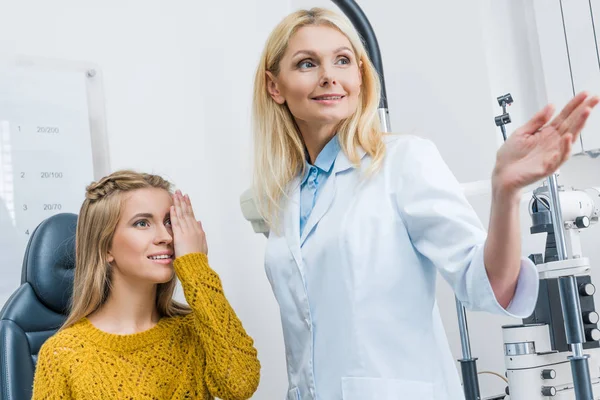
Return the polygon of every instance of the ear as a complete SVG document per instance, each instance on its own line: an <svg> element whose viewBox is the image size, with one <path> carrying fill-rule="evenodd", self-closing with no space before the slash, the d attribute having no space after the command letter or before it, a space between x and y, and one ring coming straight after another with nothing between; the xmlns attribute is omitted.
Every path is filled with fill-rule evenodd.
<svg viewBox="0 0 600 400"><path fill-rule="evenodd" d="M108 263L112 263L114 260L114 256L111 254L110 249L107 253L107 261Z"/></svg>
<svg viewBox="0 0 600 400"><path fill-rule="evenodd" d="M269 93L272 98L277 104L282 105L285 103L285 99L281 93L279 86L275 77L270 71L266 71L267 89Z"/></svg>

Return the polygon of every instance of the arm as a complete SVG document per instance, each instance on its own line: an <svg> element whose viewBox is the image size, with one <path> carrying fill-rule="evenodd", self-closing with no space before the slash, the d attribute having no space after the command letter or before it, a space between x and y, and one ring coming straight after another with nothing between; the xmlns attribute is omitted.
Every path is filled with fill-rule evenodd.
<svg viewBox="0 0 600 400"><path fill-rule="evenodd" d="M182 283L186 299L193 311L196 330L201 340L206 356L205 381L212 395L226 400L250 398L258 386L260 373L260 364L257 357L257 352L253 345L253 340L245 331L241 322L225 297L219 276L210 268L206 255L201 253L191 253L176 259L174 263L175 269Z"/></svg>
<svg viewBox="0 0 600 400"><path fill-rule="evenodd" d="M509 193L498 190L492 190L492 202L488 235L485 245L484 254L484 260L489 280L496 298L502 307L507 308L514 296L521 267L521 240L519 210L520 195Z"/></svg>
<svg viewBox="0 0 600 400"><path fill-rule="evenodd" d="M211 394L224 400L244 400L250 398L257 388L260 376L260 365L252 338L248 336L234 311L225 297L219 276L208 265L206 239L200 223L195 220L189 199L176 192L174 199L174 206L171 211L176 258L174 268L182 283L186 299L193 311L195 327L206 355L205 382Z"/></svg>
<svg viewBox="0 0 600 400"><path fill-rule="evenodd" d="M32 400L57 400L62 399L66 400L71 398L71 395L68 378L64 371L60 361L60 355L51 345L48 341L42 347L38 355L38 359L34 379Z"/></svg>
<svg viewBox="0 0 600 400"><path fill-rule="evenodd" d="M395 189L395 198L399 211L415 249L423 256L424 263L434 266L451 286L459 300L469 309L480 310L523 318L529 316L536 304L538 287L537 272L532 262L520 255L520 234L517 215L516 235L510 239L517 242L516 248L509 249L510 260L517 260L515 280L514 284L517 289L513 291L509 300L510 306L501 305L490 282L487 264L484 260L484 249L487 236L478 217L465 197L459 184L441 157L435 146L429 140L417 139L396 147L398 154L390 155L401 162L395 170L402 171L400 178L400 186ZM515 202L513 212L518 213L518 202ZM498 218L502 219L501 209L497 207ZM500 241L500 247L506 242Z"/></svg>

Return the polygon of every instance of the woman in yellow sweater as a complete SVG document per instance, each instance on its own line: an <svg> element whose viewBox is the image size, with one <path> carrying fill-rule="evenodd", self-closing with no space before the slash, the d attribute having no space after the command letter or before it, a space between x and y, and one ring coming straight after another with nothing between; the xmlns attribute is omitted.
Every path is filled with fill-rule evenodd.
<svg viewBox="0 0 600 400"><path fill-rule="evenodd" d="M33 399L213 399L234 400L250 398L258 386L260 367L253 341L248 335L224 295L219 276L210 267L207 260L207 243L201 224L196 221L189 198L178 191L172 196L170 184L159 176L128 171L118 171L88 186L78 221L76 236L76 265L71 314L58 333L46 341L40 350L34 382ZM176 285L175 274L179 277L189 307L175 302L172 297Z"/></svg>

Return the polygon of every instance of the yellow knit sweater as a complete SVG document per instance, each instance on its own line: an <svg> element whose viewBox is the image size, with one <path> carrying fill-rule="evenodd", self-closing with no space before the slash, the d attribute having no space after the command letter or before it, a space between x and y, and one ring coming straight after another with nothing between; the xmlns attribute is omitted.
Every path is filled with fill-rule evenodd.
<svg viewBox="0 0 600 400"><path fill-rule="evenodd" d="M176 272L182 283L185 297L193 312L187 316L162 318L155 327L143 332L129 335L110 334L95 328L86 317L74 325L61 331L46 341L40 350L34 381L33 400L52 399L150 399L154 400L175 399L212 399L216 397L226 400L249 399L259 384L260 366L252 338L247 335L240 321L224 296L219 276L209 266L205 254L195 253L175 259L174 264Z"/></svg>

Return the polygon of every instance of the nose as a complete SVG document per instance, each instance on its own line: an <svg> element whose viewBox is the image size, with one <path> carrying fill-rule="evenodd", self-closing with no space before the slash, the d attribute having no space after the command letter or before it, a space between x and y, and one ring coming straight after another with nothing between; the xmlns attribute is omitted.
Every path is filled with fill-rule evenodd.
<svg viewBox="0 0 600 400"><path fill-rule="evenodd" d="M173 239L171 231L165 225L161 225L157 224L158 226L155 238L155 244L164 244L168 245L172 243Z"/></svg>
<svg viewBox="0 0 600 400"><path fill-rule="evenodd" d="M320 86L322 87L326 87L330 85L336 85L337 83L335 78L334 78L332 69L329 68L324 66L322 70L322 73L320 79Z"/></svg>

